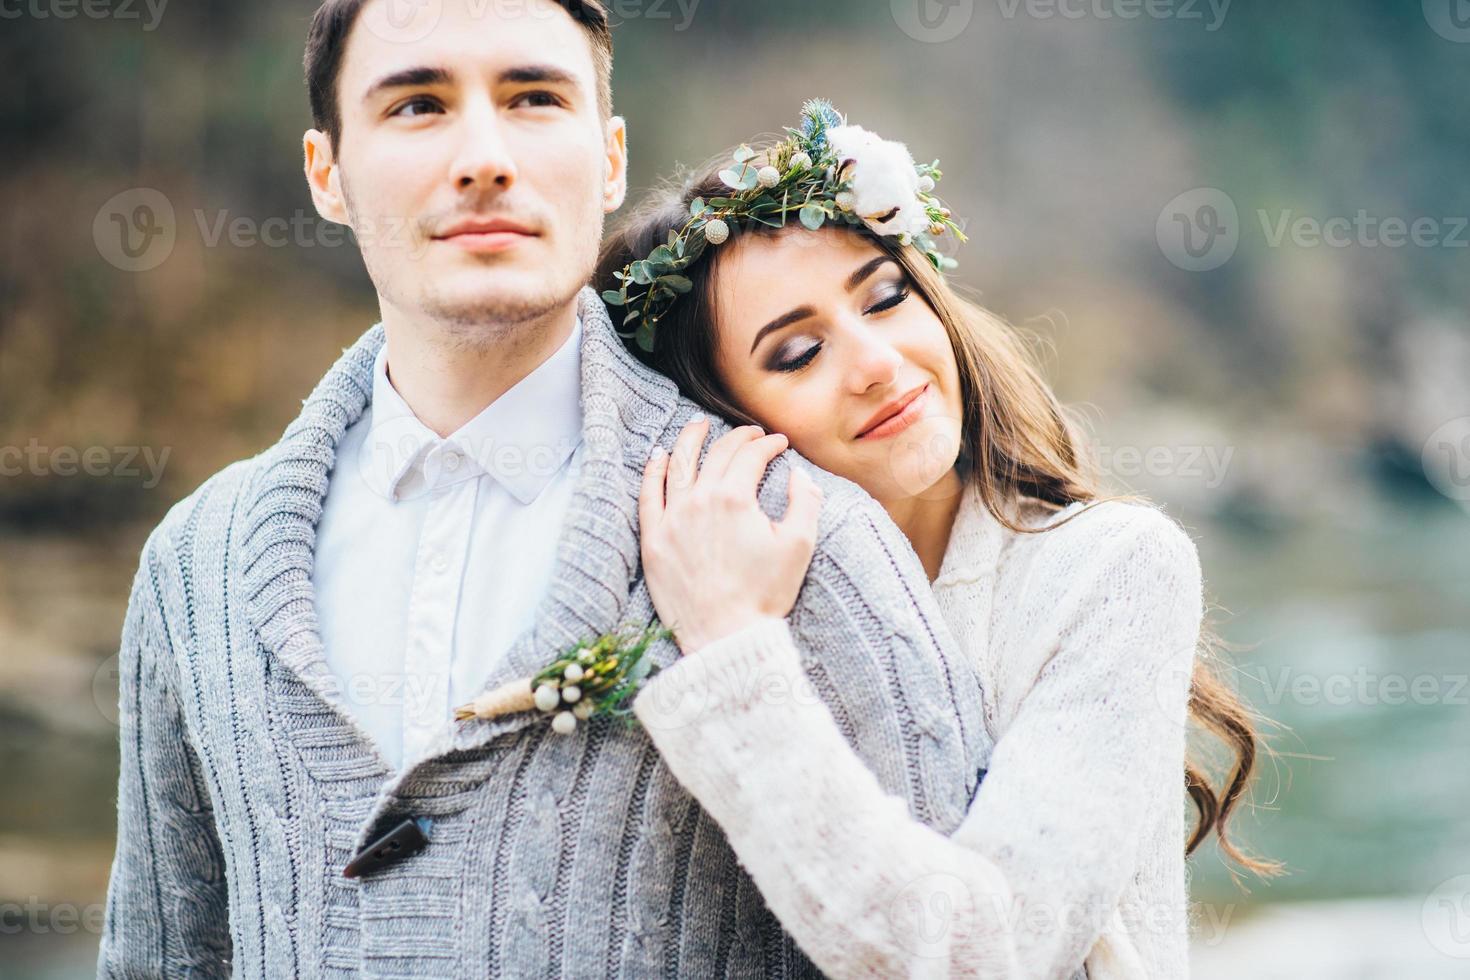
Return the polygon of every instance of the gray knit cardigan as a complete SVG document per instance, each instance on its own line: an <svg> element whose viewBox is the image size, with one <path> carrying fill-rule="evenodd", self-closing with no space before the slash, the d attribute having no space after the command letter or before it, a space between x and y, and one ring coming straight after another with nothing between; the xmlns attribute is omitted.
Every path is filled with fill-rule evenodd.
<svg viewBox="0 0 1470 980"><path fill-rule="evenodd" d="M446 726L428 761L393 771L357 725L324 659L310 581L315 533L339 439L370 402L372 361L385 339L379 324L343 353L272 449L223 469L172 509L144 546L122 634L118 835L98 971L100 976L389 977L803 976L817 973L766 907L715 823L674 780L644 731L602 717L559 737L537 713ZM918 819L946 833L959 825L990 755L978 681L948 637L916 556L876 504L850 483L818 474L826 496L817 552L791 620L809 678L857 752ZM586 457L557 547L555 575L532 628L515 643L487 685L530 674L579 639L654 617L639 562L636 498L643 465L655 443L667 447L697 408L625 350L595 292L578 297L584 324L582 387ZM372 875L344 878L346 863L385 829L421 817L430 841L422 851ZM775 462L760 494L773 516L784 508L789 455ZM664 642L652 654L659 665L671 664L678 650Z"/></svg>

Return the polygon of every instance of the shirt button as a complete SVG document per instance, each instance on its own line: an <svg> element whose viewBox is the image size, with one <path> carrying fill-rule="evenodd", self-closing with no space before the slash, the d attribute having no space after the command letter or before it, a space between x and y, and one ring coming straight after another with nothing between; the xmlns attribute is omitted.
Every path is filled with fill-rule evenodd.
<svg viewBox="0 0 1470 980"><path fill-rule="evenodd" d="M443 458L443 462L445 470L452 473L457 470L462 460L460 454L453 452L447 452Z"/></svg>
<svg viewBox="0 0 1470 980"><path fill-rule="evenodd" d="M434 572L442 574L448 569L448 561L442 553L436 553L431 557L430 566Z"/></svg>

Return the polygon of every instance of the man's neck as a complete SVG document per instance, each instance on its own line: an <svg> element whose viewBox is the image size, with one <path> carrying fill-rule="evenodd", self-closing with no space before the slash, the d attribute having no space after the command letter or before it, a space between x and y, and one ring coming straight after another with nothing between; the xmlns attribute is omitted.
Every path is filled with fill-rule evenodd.
<svg viewBox="0 0 1470 980"><path fill-rule="evenodd" d="M538 320L513 325L485 324L482 340L466 343L462 326L452 330L433 320L406 315L383 305L389 378L393 386L418 419L441 438L451 435L540 366L568 340L577 320L576 300Z"/></svg>

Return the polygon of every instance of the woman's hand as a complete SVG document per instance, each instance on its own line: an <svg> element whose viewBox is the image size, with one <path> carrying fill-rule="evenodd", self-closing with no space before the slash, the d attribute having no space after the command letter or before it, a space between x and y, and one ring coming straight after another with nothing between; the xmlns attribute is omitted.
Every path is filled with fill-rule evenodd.
<svg viewBox="0 0 1470 980"><path fill-rule="evenodd" d="M756 425L734 429L712 444L700 469L699 452L708 431L708 420L690 422L680 434L670 455L657 446L646 467L640 497L641 545L645 578L661 621L672 630L682 651L687 655L764 617L784 617L793 607L813 554L822 495L811 476L792 466L788 508L781 522L773 522L759 507L755 493L768 464L788 446L783 434L766 435Z"/></svg>

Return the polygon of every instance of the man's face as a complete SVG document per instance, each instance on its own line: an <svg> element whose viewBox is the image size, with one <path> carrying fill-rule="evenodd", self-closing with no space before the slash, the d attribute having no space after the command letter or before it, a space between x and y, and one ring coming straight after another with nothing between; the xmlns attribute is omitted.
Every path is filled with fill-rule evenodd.
<svg viewBox="0 0 1470 980"><path fill-rule="evenodd" d="M354 228L366 266L383 301L404 313L462 326L527 321L567 305L591 276L605 216L623 202L626 163L623 122L601 120L591 41L563 8L547 0L518 0L514 3L450 0L417 8L435 12L432 21L404 27L390 19L392 0L370 0L350 34L338 81L341 130L335 155L321 133L307 133L307 170L319 211Z"/></svg>

